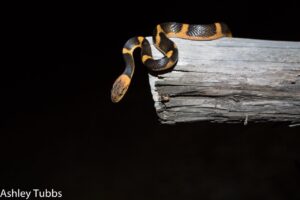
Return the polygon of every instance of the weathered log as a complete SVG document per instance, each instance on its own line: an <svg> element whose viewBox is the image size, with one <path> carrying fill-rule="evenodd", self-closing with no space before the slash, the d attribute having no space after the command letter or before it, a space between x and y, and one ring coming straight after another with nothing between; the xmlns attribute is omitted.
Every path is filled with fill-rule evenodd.
<svg viewBox="0 0 300 200"><path fill-rule="evenodd" d="M182 122L207 121L225 123L274 122L288 122L293 126L300 124L300 42L257 40L252 39L232 38L223 38L218 40L208 41L192 41L181 39L171 39L177 44L179 51L179 60L176 66L169 72L157 75L149 75L149 79L156 110L161 123L166 123L170 124ZM154 56L157 59L163 55L152 47Z"/></svg>

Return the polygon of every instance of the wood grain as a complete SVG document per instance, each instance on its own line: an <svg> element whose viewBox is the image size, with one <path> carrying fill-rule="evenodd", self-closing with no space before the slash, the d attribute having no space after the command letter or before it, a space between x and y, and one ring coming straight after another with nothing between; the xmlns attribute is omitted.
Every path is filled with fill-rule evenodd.
<svg viewBox="0 0 300 200"><path fill-rule="evenodd" d="M226 38L210 41L193 41L175 38L177 39L172 39L178 47L179 51L179 61L173 70L169 72L155 76L149 74L149 80L155 106L160 122L171 124L184 122L205 121L224 123L242 123L246 124L252 122L289 122L293 126L300 124L300 42L258 40L238 38ZM153 47L153 53L155 58L159 58L163 55ZM150 42L152 38L148 38Z"/></svg>

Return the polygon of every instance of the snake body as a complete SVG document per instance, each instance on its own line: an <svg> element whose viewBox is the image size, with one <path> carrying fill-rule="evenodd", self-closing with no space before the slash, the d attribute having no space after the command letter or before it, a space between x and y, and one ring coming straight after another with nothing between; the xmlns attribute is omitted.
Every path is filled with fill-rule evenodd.
<svg viewBox="0 0 300 200"><path fill-rule="evenodd" d="M126 66L124 71L116 80L113 85L111 92L111 98L112 102L116 103L120 101L123 97L127 91L134 73L135 66L133 54L134 50L141 47L141 56L142 62L149 70L154 71L163 71L168 69L174 66L178 59L178 49L175 43L168 38L181 38L191 40L212 40L217 39L223 37L231 37L231 33L229 29L226 24L222 23L218 23L201 25L197 25L180 23L172 22L168 22L157 25L153 33L153 43L157 49L161 51L165 55L161 58L156 60L152 58L152 53L149 41L145 37L141 36L133 37L128 40L125 44L122 51L123 56Z"/></svg>

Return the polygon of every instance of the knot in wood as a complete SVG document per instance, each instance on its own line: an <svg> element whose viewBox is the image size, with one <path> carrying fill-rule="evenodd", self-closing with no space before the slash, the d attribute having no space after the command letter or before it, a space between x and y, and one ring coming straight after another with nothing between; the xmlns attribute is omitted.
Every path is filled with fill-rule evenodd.
<svg viewBox="0 0 300 200"><path fill-rule="evenodd" d="M164 102L169 102L170 101L170 97L169 94L161 94L161 102L166 103Z"/></svg>

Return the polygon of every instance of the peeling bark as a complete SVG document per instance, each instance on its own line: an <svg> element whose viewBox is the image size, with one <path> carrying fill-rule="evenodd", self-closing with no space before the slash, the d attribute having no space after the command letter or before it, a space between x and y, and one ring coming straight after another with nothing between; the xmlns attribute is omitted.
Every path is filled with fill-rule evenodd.
<svg viewBox="0 0 300 200"><path fill-rule="evenodd" d="M300 124L300 42L275 41L259 40L236 38L222 38L222 39L210 41L192 41L180 39L173 39L179 49L179 60L174 69L170 72L155 76L149 74L149 79L156 110L160 121L164 123L172 124L182 122L206 121L222 123L242 123L247 124L253 122L290 122L291 126L295 126ZM154 57L158 58L162 55L153 48Z"/></svg>

